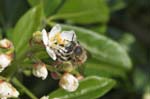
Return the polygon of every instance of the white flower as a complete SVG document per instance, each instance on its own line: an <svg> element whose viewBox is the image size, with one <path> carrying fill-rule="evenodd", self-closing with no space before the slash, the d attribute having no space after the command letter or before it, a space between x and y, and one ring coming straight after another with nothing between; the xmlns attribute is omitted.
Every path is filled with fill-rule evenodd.
<svg viewBox="0 0 150 99"><path fill-rule="evenodd" d="M33 69L33 75L37 77L42 78L42 80L45 80L48 74L47 68L46 68L45 64L42 63L38 63L37 65L36 63Z"/></svg>
<svg viewBox="0 0 150 99"><path fill-rule="evenodd" d="M3 99L11 98L12 97L17 98L19 95L19 93L10 83L0 80L0 98Z"/></svg>
<svg viewBox="0 0 150 99"><path fill-rule="evenodd" d="M73 92L74 91L78 88L79 84L78 80L76 79L78 78L76 78L72 75L68 73L65 73L60 80L59 85L65 90L69 92Z"/></svg>
<svg viewBox="0 0 150 99"><path fill-rule="evenodd" d="M50 57L54 60L56 60L56 58L57 58L55 53L54 50L55 49L57 49L59 44L64 45L68 44L70 41L76 41L76 37L75 32L71 30L72 31L61 31L61 26L58 24L54 26L48 34L44 28L42 31L42 39L44 44L46 48L46 50Z"/></svg>
<svg viewBox="0 0 150 99"><path fill-rule="evenodd" d="M0 40L0 47L5 48L11 48L13 46L12 42L7 39L2 39L4 40Z"/></svg>
<svg viewBox="0 0 150 99"><path fill-rule="evenodd" d="M49 96L44 96L39 99L49 99Z"/></svg>
<svg viewBox="0 0 150 99"><path fill-rule="evenodd" d="M11 58L11 57L5 54L0 54L0 72L1 72L10 64L12 59Z"/></svg>

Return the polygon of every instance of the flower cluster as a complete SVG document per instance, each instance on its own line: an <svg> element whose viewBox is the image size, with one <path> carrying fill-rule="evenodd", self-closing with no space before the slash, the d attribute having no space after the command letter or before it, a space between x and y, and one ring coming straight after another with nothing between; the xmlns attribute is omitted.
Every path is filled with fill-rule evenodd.
<svg viewBox="0 0 150 99"><path fill-rule="evenodd" d="M12 42L7 39L3 39L1 40L0 41L0 49L8 50L6 51L1 51L0 54L0 73L7 67L10 65L12 60L13 60L14 52L14 48ZM0 98L2 99L13 98L11 97L16 98L19 96L19 92L9 83L1 79L0 80Z"/></svg>
<svg viewBox="0 0 150 99"><path fill-rule="evenodd" d="M5 52L0 52L0 72L1 72L8 66L9 66L13 58L13 46L12 42L6 39L2 39L4 40L0 40L0 48L2 49L6 49L9 51Z"/></svg>
<svg viewBox="0 0 150 99"><path fill-rule="evenodd" d="M86 61L87 57L86 52L83 47L79 44L79 41L77 41L77 37L74 31L73 30L67 31L62 31L61 26L58 24L56 24L51 30L51 31L47 33L45 29L42 30L41 35L40 32L35 32L37 33L33 34L34 40L36 42L44 42L42 43L45 47L46 51L50 57L51 57L54 62L54 63L52 67L53 68L55 69L51 71L50 70L52 78L56 79L60 79L59 83L60 87L67 91L72 92L76 90L78 88L79 84L78 78L76 74L72 74L72 71L76 71L75 70L78 66L76 65L80 65L82 64ZM45 66L47 65L43 63L39 63L33 66L33 75L37 77L42 78L43 80L47 78L48 73L47 68L50 66ZM81 78L80 76L79 80ZM40 36L42 37L39 37Z"/></svg>

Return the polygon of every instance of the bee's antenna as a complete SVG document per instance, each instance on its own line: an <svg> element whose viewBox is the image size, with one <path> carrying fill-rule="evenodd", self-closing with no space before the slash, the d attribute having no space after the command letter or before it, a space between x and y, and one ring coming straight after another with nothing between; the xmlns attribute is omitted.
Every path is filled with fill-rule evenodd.
<svg viewBox="0 0 150 99"><path fill-rule="evenodd" d="M73 33L72 40L73 42L74 35Z"/></svg>

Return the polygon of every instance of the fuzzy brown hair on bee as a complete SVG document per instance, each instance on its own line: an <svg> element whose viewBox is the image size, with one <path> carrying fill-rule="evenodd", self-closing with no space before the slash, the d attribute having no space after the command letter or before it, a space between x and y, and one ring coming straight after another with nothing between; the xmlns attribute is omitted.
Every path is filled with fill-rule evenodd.
<svg viewBox="0 0 150 99"><path fill-rule="evenodd" d="M78 65L82 64L86 61L87 57L85 49L80 45L78 41L73 41L73 39L74 35L72 38L72 41L68 41L68 44L66 45L65 46L60 44L59 46L58 44L58 49L55 50L56 55L57 57L57 61L62 62L66 61L70 61L74 64Z"/></svg>
<svg viewBox="0 0 150 99"><path fill-rule="evenodd" d="M87 59L87 55L86 51L82 46L78 45L74 48L74 53L72 59L73 63L79 65L83 64Z"/></svg>
<svg viewBox="0 0 150 99"><path fill-rule="evenodd" d="M55 52L57 56L57 60L62 62L65 61L70 61L74 63L72 64L82 64L86 61L87 57L85 49L77 42L75 42L71 41L69 45L64 47L65 48L58 48L60 49L55 51Z"/></svg>

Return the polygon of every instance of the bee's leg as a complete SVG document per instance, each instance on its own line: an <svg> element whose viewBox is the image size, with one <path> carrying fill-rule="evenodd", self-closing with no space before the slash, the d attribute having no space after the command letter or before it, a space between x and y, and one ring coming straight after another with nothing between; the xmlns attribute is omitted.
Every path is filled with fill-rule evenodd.
<svg viewBox="0 0 150 99"><path fill-rule="evenodd" d="M62 62L58 61L56 61L52 63L52 66L56 67L62 64Z"/></svg>

